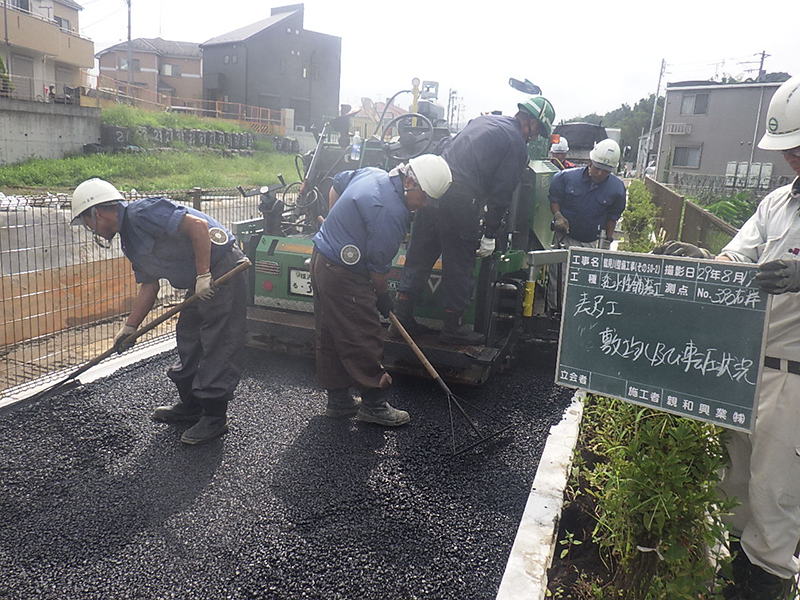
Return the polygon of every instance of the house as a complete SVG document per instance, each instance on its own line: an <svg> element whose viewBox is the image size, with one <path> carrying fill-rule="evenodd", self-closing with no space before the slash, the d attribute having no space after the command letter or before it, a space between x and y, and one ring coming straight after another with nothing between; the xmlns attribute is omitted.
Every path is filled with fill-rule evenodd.
<svg viewBox="0 0 800 600"><path fill-rule="evenodd" d="M150 94L138 92L138 96L151 101L158 101L157 94L176 98L202 100L202 55L199 43L164 40L160 38L139 38L131 40L131 51L129 55L128 41L110 47L95 55L99 62L99 75L98 87L125 88L117 83L128 84L128 62L131 58L132 85L151 92Z"/></svg>
<svg viewBox="0 0 800 600"><path fill-rule="evenodd" d="M72 0L4 0L0 16L0 30L4 37L3 48L0 53L10 75L13 86L13 97L31 100L49 100L51 88L63 98L65 94L64 87L76 87L84 84L84 73L94 66L94 43L79 34L79 13L83 8Z"/></svg>
<svg viewBox="0 0 800 600"><path fill-rule="evenodd" d="M778 152L761 150L756 146L766 130L766 114L771 98L781 84L777 82L755 82L724 84L711 81L691 81L668 84L662 126L662 131L656 172L661 180L666 169L672 176L685 178L689 174L724 177L726 187L768 188L793 179L794 173Z"/></svg>
<svg viewBox="0 0 800 600"><path fill-rule="evenodd" d="M303 3L273 9L269 18L211 39L201 44L203 52L203 96L205 100L236 103L275 110L293 109L295 128L303 131L313 125L321 128L324 118L338 115L341 62L341 38L303 29L304 9Z"/></svg>

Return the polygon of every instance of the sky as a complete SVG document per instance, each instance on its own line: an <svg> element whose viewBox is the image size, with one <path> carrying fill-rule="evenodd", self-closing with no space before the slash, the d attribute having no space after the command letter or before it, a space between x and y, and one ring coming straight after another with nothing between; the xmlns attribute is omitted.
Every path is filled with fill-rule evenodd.
<svg viewBox="0 0 800 600"><path fill-rule="evenodd" d="M360 106L362 96L381 101L401 90L410 89L412 78L439 81L439 102L446 108L449 90L456 90L464 120L495 109L511 115L526 96L508 86L509 77L535 82L555 107L558 121L594 113L603 114L625 103L632 105L656 91L662 60L668 65L660 87L662 96L667 82L708 79L725 74L755 76L745 70L758 68L762 50L767 52L764 69L800 75L800 39L797 35L800 7L798 0L762 0L759 4L714 0L603 3L574 0L566 3L499 0L480 4L443 0L406 0L400 3L377 0L305 0L305 29L343 38L340 102ZM131 0L132 36L202 43L209 39L269 17L271 8L291 3L265 0L234 0L229 6L216 0ZM127 40L127 0L77 0L84 8L80 16L81 33L95 42L95 52ZM411 103L411 94L402 94L395 102L407 109Z"/></svg>

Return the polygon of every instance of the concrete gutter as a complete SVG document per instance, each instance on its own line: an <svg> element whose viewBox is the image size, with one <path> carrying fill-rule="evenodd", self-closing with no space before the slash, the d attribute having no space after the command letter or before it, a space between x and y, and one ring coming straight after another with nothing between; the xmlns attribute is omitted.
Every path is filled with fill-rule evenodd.
<svg viewBox="0 0 800 600"><path fill-rule="evenodd" d="M583 411L583 401L587 395L582 391L576 391L571 404L565 411L561 422L551 428L537 471L499 589L496 600L545 600L547 589L547 573L554 555L559 523L564 502L564 494L569 476Z"/></svg>

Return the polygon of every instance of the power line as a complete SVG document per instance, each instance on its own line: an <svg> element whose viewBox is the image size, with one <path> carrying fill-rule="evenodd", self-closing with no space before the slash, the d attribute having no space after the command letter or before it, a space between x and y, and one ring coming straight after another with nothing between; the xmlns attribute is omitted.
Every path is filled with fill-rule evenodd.
<svg viewBox="0 0 800 600"><path fill-rule="evenodd" d="M108 15L93 23L89 25L81 25L81 29L85 30L90 28L100 23L122 11L125 7L121 7Z"/></svg>

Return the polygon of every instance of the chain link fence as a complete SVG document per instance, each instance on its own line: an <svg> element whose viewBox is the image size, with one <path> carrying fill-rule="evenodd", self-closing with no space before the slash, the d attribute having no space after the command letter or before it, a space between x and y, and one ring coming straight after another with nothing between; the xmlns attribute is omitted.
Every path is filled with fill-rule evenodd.
<svg viewBox="0 0 800 600"><path fill-rule="evenodd" d="M70 226L70 195L48 195L4 196L0 193L0 302L2 306L2 328L0 332L0 390L7 394L17 393L48 380L61 378L85 362L107 350L130 310L137 288L130 263L123 257L118 240L114 240L110 249L99 248L86 228ZM213 217L233 231L233 223L260 217L258 196L244 198L237 188L201 190L171 190L143 193L123 192L129 202L147 197L164 196L176 202L194 207ZM182 300L185 292L172 287L163 280L158 300L145 322L154 319ZM150 343L174 332L174 320L170 320L145 335L137 343Z"/></svg>

